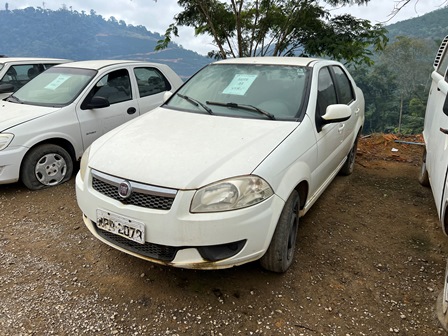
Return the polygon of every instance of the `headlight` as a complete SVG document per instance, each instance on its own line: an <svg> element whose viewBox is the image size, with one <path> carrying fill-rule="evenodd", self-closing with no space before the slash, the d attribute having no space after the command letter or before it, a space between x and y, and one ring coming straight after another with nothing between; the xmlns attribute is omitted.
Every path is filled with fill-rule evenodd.
<svg viewBox="0 0 448 336"><path fill-rule="evenodd" d="M269 184L261 178L257 176L242 176L218 182L199 189L194 195L190 209L191 213L214 212L234 210L250 206L259 203L273 195L273 191Z"/></svg>
<svg viewBox="0 0 448 336"><path fill-rule="evenodd" d="M85 174L87 169L89 156L90 150L90 145L84 152L81 159L80 167L80 171L79 171L81 179L82 180L84 181Z"/></svg>
<svg viewBox="0 0 448 336"><path fill-rule="evenodd" d="M0 136L0 151L6 148L10 143L14 137L14 135L9 133L1 133Z"/></svg>

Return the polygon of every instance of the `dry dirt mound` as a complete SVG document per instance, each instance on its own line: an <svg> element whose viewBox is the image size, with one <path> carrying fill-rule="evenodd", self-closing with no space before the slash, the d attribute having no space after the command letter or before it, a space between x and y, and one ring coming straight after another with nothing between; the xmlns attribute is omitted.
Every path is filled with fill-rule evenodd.
<svg viewBox="0 0 448 336"><path fill-rule="evenodd" d="M379 160L405 162L420 165L424 144L422 134L405 136L404 135L384 134L370 134L372 135L362 136L358 144L358 162L365 163L369 161Z"/></svg>

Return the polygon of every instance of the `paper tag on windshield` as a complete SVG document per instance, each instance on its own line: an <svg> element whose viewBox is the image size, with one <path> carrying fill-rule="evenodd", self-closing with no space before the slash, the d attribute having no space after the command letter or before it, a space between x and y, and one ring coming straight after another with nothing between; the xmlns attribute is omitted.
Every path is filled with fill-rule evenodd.
<svg viewBox="0 0 448 336"><path fill-rule="evenodd" d="M242 95L244 95L257 77L257 75L243 74L236 74L228 86L224 89L223 94Z"/></svg>
<svg viewBox="0 0 448 336"><path fill-rule="evenodd" d="M44 87L47 89L54 90L56 89L67 80L72 76L68 75L60 74L60 75L47 85Z"/></svg>

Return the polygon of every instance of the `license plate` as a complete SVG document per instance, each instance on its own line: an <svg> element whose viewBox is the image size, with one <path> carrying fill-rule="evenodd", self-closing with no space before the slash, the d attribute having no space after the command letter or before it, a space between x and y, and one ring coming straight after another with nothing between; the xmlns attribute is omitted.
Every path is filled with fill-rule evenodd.
<svg viewBox="0 0 448 336"><path fill-rule="evenodd" d="M98 228L108 231L114 234L119 235L130 240L141 244L145 244L145 228L144 224L140 222L105 210L97 209L97 220L96 224Z"/></svg>

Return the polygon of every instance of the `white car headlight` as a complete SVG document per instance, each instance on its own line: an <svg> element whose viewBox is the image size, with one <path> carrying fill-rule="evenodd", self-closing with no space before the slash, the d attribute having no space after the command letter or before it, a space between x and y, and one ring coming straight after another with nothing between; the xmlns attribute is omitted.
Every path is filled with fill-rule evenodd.
<svg viewBox="0 0 448 336"><path fill-rule="evenodd" d="M267 182L258 176L242 176L221 181L204 187L198 190L194 195L190 209L191 213L214 212L234 210L250 206L259 203L273 195L273 190Z"/></svg>
<svg viewBox="0 0 448 336"><path fill-rule="evenodd" d="M82 180L84 181L85 174L87 169L89 156L90 152L90 145L84 152L82 156L80 164L80 168L79 172L81 179Z"/></svg>
<svg viewBox="0 0 448 336"><path fill-rule="evenodd" d="M11 142L14 137L14 135L9 133L1 133L0 136L0 151L6 148Z"/></svg>

